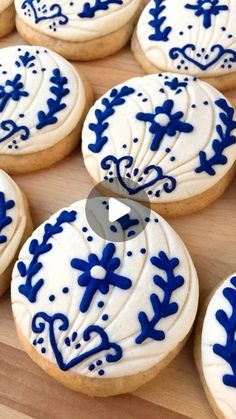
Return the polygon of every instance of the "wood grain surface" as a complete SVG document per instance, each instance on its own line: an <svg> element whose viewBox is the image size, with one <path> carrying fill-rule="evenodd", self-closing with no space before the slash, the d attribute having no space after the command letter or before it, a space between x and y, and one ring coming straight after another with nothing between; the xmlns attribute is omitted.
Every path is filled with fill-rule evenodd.
<svg viewBox="0 0 236 419"><path fill-rule="evenodd" d="M215 417L208 404L201 386L199 378L193 362L192 338L178 357L157 377L134 393L107 399L90 398L66 389L49 377L35 365L23 351L16 336L8 293L0 300L0 418L7 419L45 418L78 419L177 419L185 418L211 419ZM222 198L205 210L193 215L169 221L184 240L189 249L195 263L199 276L202 301L212 288L226 276L236 271L236 178ZM29 197L35 227L60 208L82 198L86 198L92 186L84 166L80 151L76 151L73 155L49 169L29 175L15 177L15 179ZM84 72L92 84L96 98L116 84L135 76L142 75L143 71L135 61L128 46L118 54L104 60L74 65ZM0 47L24 43L18 35L14 33L0 42ZM236 91L228 91L227 96L236 107Z"/></svg>

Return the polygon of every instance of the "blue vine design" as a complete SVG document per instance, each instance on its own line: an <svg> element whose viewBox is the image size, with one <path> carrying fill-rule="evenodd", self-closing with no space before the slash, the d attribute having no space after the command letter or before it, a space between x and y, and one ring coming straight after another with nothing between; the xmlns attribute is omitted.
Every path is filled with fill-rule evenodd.
<svg viewBox="0 0 236 419"><path fill-rule="evenodd" d="M232 312L229 316L225 311L221 309L217 311L215 315L217 320L224 329L226 334L226 340L225 345L219 344L217 343L213 345L213 352L220 357L226 361L230 366L232 370L232 374L225 374L222 379L223 383L227 386L236 388L236 331L236 278L234 275L230 281L234 288L227 287L223 290L223 294L230 304L232 308Z"/></svg>
<svg viewBox="0 0 236 419"><path fill-rule="evenodd" d="M12 217L8 216L7 213L7 212L15 206L15 202L12 200L6 200L5 198L5 194L2 192L0 192L0 244L6 243L7 241L7 236L3 234L2 233L4 228L10 224L12 223Z"/></svg>
<svg viewBox="0 0 236 419"><path fill-rule="evenodd" d="M99 153L107 142L108 141L108 137L104 135L104 133L110 124L106 120L112 116L115 112L115 107L122 105L126 102L124 98L130 95L136 91L134 89L127 86L122 86L119 92L116 88L112 89L110 93L110 98L103 98L101 102L105 109L104 110L96 109L95 112L95 116L98 122L89 124L89 129L95 133L96 141L93 145L92 143L88 145L89 150L95 153Z"/></svg>
<svg viewBox="0 0 236 419"><path fill-rule="evenodd" d="M177 313L178 309L178 304L175 302L171 302L173 292L184 285L184 278L174 272L180 263L178 258L169 258L164 251L161 251L157 257L153 257L150 259L152 264L164 272L165 272L166 280L160 275L155 275L153 278L154 283L163 291L164 295L162 302L156 293L151 294L150 299L153 311L153 316L149 321L147 314L144 312L139 312L138 318L141 328L141 332L135 339L136 344L141 344L148 338L155 339L153 340L161 341L165 339L165 332L159 329L155 329L155 326L159 323L161 319L165 318Z"/></svg>
<svg viewBox="0 0 236 419"><path fill-rule="evenodd" d="M123 0L96 0L94 5L92 5L88 2L84 3L83 9L81 13L78 14L79 17L84 18L90 18L94 17L97 11L101 11L108 10L110 5L113 4L123 5Z"/></svg>
<svg viewBox="0 0 236 419"><path fill-rule="evenodd" d="M195 170L196 173L200 173L205 172L212 176L214 176L216 173L214 166L219 165L223 165L227 164L228 159L223 153L225 149L232 145L236 144L236 136L232 135L232 131L236 130L236 121L233 120L234 114L234 108L230 107L225 99L219 99L214 103L224 112L220 112L219 116L222 122L225 127L225 131L223 131L222 127L219 123L216 127L216 130L218 134L220 139L214 139L212 145L213 150L215 154L209 159L204 151L200 151L199 156L200 164Z"/></svg>
<svg viewBox="0 0 236 419"><path fill-rule="evenodd" d="M35 275L39 273L43 265L39 260L40 256L52 250L52 244L48 241L55 235L61 233L63 229L62 225L68 223L75 221L76 217L76 211L65 211L67 210L61 212L56 221L53 225L49 223L45 224L44 231L44 235L40 244L37 239L34 239L30 242L29 249L30 254L33 256L28 266L22 261L18 261L17 267L21 277L25 279L25 283L20 285L18 289L21 294L22 294L32 303L36 302L37 294L45 282L43 278L39 279L34 285L32 281Z"/></svg>
<svg viewBox="0 0 236 419"><path fill-rule="evenodd" d="M100 337L100 343L95 347L83 353L81 353L67 362L64 361L63 356L63 351L59 350L56 337L59 333L55 334L55 326L62 332L69 329L69 320L63 313L57 313L51 316L43 312L37 312L32 319L32 329L34 333L40 334L45 331L45 324L47 323L49 327L49 338L57 363L61 370L67 371L80 363L86 359L94 355L103 351L113 351L106 354L106 361L110 363L113 362L117 362L122 356L122 348L118 344L109 341L108 335L102 327L95 325L90 325L84 330L82 338L86 342L90 341L92 333ZM67 343L69 339L65 338L65 343ZM76 348L80 348L81 344L78 344ZM76 331L74 336L77 336Z"/></svg>
<svg viewBox="0 0 236 419"><path fill-rule="evenodd" d="M13 120L5 120L0 123L0 127L2 130L7 132L7 134L2 137L0 137L0 143L1 143L7 140L13 136L13 135L18 133L18 132L22 131L21 135L20 133L20 138L23 142L24 141L28 139L30 134L30 129L29 131L28 127L22 125L18 126Z"/></svg>
<svg viewBox="0 0 236 419"><path fill-rule="evenodd" d="M154 8L149 9L149 13L153 18L152 20L148 22L151 27L154 28L154 33L148 36L150 40L167 42L169 39L168 37L172 29L169 25L163 28L163 24L164 24L166 20L166 16L161 16L163 12L166 8L165 3L166 0L154 0Z"/></svg>
<svg viewBox="0 0 236 419"><path fill-rule="evenodd" d="M34 17L35 23L37 24L42 21L44 20L48 20L52 19L59 18L59 24L63 25L67 24L68 20L68 17L62 13L62 7L58 4L52 4L49 9L50 13L52 14L47 15L47 11L48 12L46 4L42 6L39 5L40 0L25 0L22 4L21 8L24 10L28 7L32 10Z"/></svg>
<svg viewBox="0 0 236 419"><path fill-rule="evenodd" d="M35 64L34 62L36 58L35 56L31 55L30 54L27 50L24 55L19 55L19 58L15 63L18 68L22 66L27 68L31 68L35 66Z"/></svg>
<svg viewBox="0 0 236 419"><path fill-rule="evenodd" d="M62 76L60 70L57 68L53 70L53 75L50 79L50 82L55 85L50 88L50 92L55 96L55 99L51 98L47 99L48 111L47 113L41 110L38 113L38 120L39 122L36 127L37 129L41 129L48 125L55 124L59 119L54 115L65 108L66 108L66 104L62 103L62 99L69 94L70 90L64 86L68 84L68 80L66 77Z"/></svg>
<svg viewBox="0 0 236 419"><path fill-rule="evenodd" d="M175 178L164 174L162 168L158 166L152 165L147 166L143 171L143 175L149 175L152 171L155 175L151 180L136 187L130 184L129 180L125 183L124 177L121 172L123 163L126 162L124 166L125 169L131 168L133 164L133 160L134 160L132 156L124 156L119 159L112 155L107 155L101 162L101 168L108 171L111 167L112 162L115 166L117 178L122 187L126 189L129 195L134 195L147 188L154 185L159 181L165 181L163 186L163 190L167 193L171 193L176 187L177 183Z"/></svg>
<svg viewBox="0 0 236 419"><path fill-rule="evenodd" d="M197 51L196 50L196 46L192 44L187 44L181 48L179 47L175 47L170 49L169 54L170 58L174 60L178 59L181 56L187 60L195 65L203 71L207 70L208 69L215 64L226 54L228 54L229 60L231 63L236 62L236 51L235 51L231 49L225 49L222 45L218 44L213 45L210 49L211 54L212 53L216 53L216 55L205 64L196 60L196 59L191 57L191 52Z"/></svg>

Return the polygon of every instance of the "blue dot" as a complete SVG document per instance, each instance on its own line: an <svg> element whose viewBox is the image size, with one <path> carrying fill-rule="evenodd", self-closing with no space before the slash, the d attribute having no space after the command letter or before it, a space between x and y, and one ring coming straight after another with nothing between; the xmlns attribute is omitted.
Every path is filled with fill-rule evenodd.
<svg viewBox="0 0 236 419"><path fill-rule="evenodd" d="M226 27L222 27L222 29L221 27L222 31L226 31Z"/></svg>
<svg viewBox="0 0 236 419"><path fill-rule="evenodd" d="M210 103L207 101L202 102L205 104L203 105L208 105Z"/></svg>
<svg viewBox="0 0 236 419"><path fill-rule="evenodd" d="M140 92L140 94L139 92L137 96L140 97L144 94Z"/></svg>
<svg viewBox="0 0 236 419"><path fill-rule="evenodd" d="M184 64L186 62L183 60L181 60L181 64Z"/></svg>
<svg viewBox="0 0 236 419"><path fill-rule="evenodd" d="M104 306L104 302L103 301L99 301L97 305L98 305L99 308L102 308Z"/></svg>
<svg viewBox="0 0 236 419"><path fill-rule="evenodd" d="M92 371L95 369L95 365L94 364L90 364L88 368L91 372Z"/></svg>
<svg viewBox="0 0 236 419"><path fill-rule="evenodd" d="M148 195L152 195L153 192L150 190L149 192L148 190Z"/></svg>
<svg viewBox="0 0 236 419"><path fill-rule="evenodd" d="M110 225L110 230L115 233L116 231L117 233L117 229L113 224L111 227Z"/></svg>
<svg viewBox="0 0 236 419"><path fill-rule="evenodd" d="M25 116L22 112L20 115L19 113L19 117L22 118Z"/></svg>
<svg viewBox="0 0 236 419"><path fill-rule="evenodd" d="M64 287L62 290L63 293L65 294L69 292L69 288L68 287Z"/></svg>
<svg viewBox="0 0 236 419"><path fill-rule="evenodd" d="M122 146L124 149L128 147L127 146L126 144L122 144L124 145Z"/></svg>
<svg viewBox="0 0 236 419"><path fill-rule="evenodd" d="M194 104L191 105L192 108L196 108L196 105Z"/></svg>
<svg viewBox="0 0 236 419"><path fill-rule="evenodd" d="M100 376L104 375L104 370L99 370L98 373Z"/></svg>
<svg viewBox="0 0 236 419"><path fill-rule="evenodd" d="M129 231L127 235L129 237L133 237L131 236L135 235L135 231L131 230L132 231Z"/></svg>
<svg viewBox="0 0 236 419"><path fill-rule="evenodd" d="M159 90L161 93L165 93L165 90L162 88L159 89Z"/></svg>
<svg viewBox="0 0 236 419"><path fill-rule="evenodd" d="M141 248L140 252L142 253L140 254L145 254L146 253L146 249L145 248Z"/></svg>
<svg viewBox="0 0 236 419"><path fill-rule="evenodd" d="M149 99L145 98L141 101L143 102L147 102L148 100Z"/></svg>
<svg viewBox="0 0 236 419"><path fill-rule="evenodd" d="M108 180L108 176L104 176L104 180Z"/></svg>
<svg viewBox="0 0 236 419"><path fill-rule="evenodd" d="M49 298L49 299L52 303L55 299L55 295L50 295Z"/></svg>
<svg viewBox="0 0 236 419"><path fill-rule="evenodd" d="M150 220L149 216L148 218L147 216L145 219L145 222L149 222Z"/></svg>
<svg viewBox="0 0 236 419"><path fill-rule="evenodd" d="M41 337L42 338L39 338L37 342L38 344L42 344L44 341L45 340Z"/></svg>
<svg viewBox="0 0 236 419"><path fill-rule="evenodd" d="M97 367L98 366L102 365L102 360L98 360L96 363Z"/></svg>
<svg viewBox="0 0 236 419"><path fill-rule="evenodd" d="M46 348L43 347L41 350L41 353L44 353L42 354L46 353Z"/></svg>
<svg viewBox="0 0 236 419"><path fill-rule="evenodd" d="M170 158L170 161L175 161L176 158L173 156Z"/></svg>
<svg viewBox="0 0 236 419"><path fill-rule="evenodd" d="M183 35L183 31L182 31L178 33L180 34L179 35L183 36L181 35Z"/></svg>
<svg viewBox="0 0 236 419"><path fill-rule="evenodd" d="M138 138L134 138L133 141L135 143L139 142L138 141Z"/></svg>
<svg viewBox="0 0 236 419"><path fill-rule="evenodd" d="M102 320L104 320L104 321L108 320L108 316L109 315L105 314L102 316Z"/></svg>
<svg viewBox="0 0 236 419"><path fill-rule="evenodd" d="M167 148L165 149L166 153L168 153L172 150L169 148Z"/></svg>
<svg viewBox="0 0 236 419"><path fill-rule="evenodd" d="M178 64L177 69L180 70L181 68L180 64L179 66Z"/></svg>
<svg viewBox="0 0 236 419"><path fill-rule="evenodd" d="M188 25L188 29L192 29L193 26L192 25Z"/></svg>
<svg viewBox="0 0 236 419"><path fill-rule="evenodd" d="M83 227L82 230L83 232L87 232L88 230L88 228L87 227Z"/></svg>
<svg viewBox="0 0 236 419"><path fill-rule="evenodd" d="M88 236L87 239L87 241L91 242L93 239L93 237L92 236Z"/></svg>
<svg viewBox="0 0 236 419"><path fill-rule="evenodd" d="M228 37L230 39L234 36L231 34L229 34Z"/></svg>
<svg viewBox="0 0 236 419"><path fill-rule="evenodd" d="M132 256L132 251L128 251L127 254L128 257Z"/></svg>
<svg viewBox="0 0 236 419"><path fill-rule="evenodd" d="M107 205L107 201L103 201L102 203L103 205Z"/></svg>
<svg viewBox="0 0 236 419"><path fill-rule="evenodd" d="M156 218L155 220L154 218L154 222L157 223L160 221Z"/></svg>
<svg viewBox="0 0 236 419"><path fill-rule="evenodd" d="M79 349L81 346L81 344L79 342L77 345L76 343L75 349Z"/></svg>
<svg viewBox="0 0 236 419"><path fill-rule="evenodd" d="M33 344L35 347L37 344L37 343L36 339L34 339Z"/></svg>
<svg viewBox="0 0 236 419"><path fill-rule="evenodd" d="M111 184L113 182L113 178L110 178L109 181Z"/></svg>

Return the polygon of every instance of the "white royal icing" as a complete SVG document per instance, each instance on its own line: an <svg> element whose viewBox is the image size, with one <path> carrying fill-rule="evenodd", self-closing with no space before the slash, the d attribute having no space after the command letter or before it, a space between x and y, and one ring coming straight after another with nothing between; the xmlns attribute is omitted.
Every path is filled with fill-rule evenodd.
<svg viewBox="0 0 236 419"><path fill-rule="evenodd" d="M12 301L15 320L23 335L35 348L40 354L63 370L91 377L121 377L147 370L162 361L186 336L190 330L196 314L198 299L198 284L196 272L189 254L181 240L168 224L153 211L146 217L147 209L134 201L124 200L131 208L132 212L128 223L124 226L118 222L113 223L114 240L119 232L124 240L134 230L134 236L129 241L115 242L104 240L108 236L110 223L103 222L108 216L108 202L102 197L96 199L90 214L103 233L104 239L94 233L89 226L85 213L85 201L80 201L52 216L47 223L39 227L23 247L13 272L12 291ZM131 220L136 219L146 227L140 234L136 235L138 226L127 226Z"/></svg>
<svg viewBox="0 0 236 419"><path fill-rule="evenodd" d="M144 53L150 62L161 70L185 73L205 77L224 74L232 72L236 70L236 4L235 0L151 0L142 13L137 26L137 34L138 40Z"/></svg>
<svg viewBox="0 0 236 419"><path fill-rule="evenodd" d="M14 0L1 0L0 5L0 13L1 13L6 9L12 4L13 4Z"/></svg>
<svg viewBox="0 0 236 419"><path fill-rule="evenodd" d="M117 192L117 187L122 185L122 178L132 198L136 197L136 190L128 187L129 179L135 181L147 194L152 203L173 202L192 197L207 190L217 183L227 172L233 164L236 158L236 123L233 119L234 111L223 95L206 83L191 77L169 73L165 73L131 79L111 90L98 100L90 110L86 118L82 134L82 146L85 164L92 178L97 182L107 181L107 188ZM112 178L118 177L118 182L112 183Z"/></svg>
<svg viewBox="0 0 236 419"><path fill-rule="evenodd" d="M18 187L15 183L4 171L0 170L0 275L4 272L14 257L23 237L26 225L26 215L23 197Z"/></svg>
<svg viewBox="0 0 236 419"><path fill-rule="evenodd" d="M210 301L205 315L202 332L201 341L201 354L203 374L210 392L217 406L221 411L225 419L234 419L236 416L236 403L235 399L236 385L236 372L235 368L236 362L235 339L236 323L236 276L232 276L225 280L222 284L214 293ZM226 354L226 359L219 355L220 353ZM226 325L226 330L222 323L222 322Z"/></svg>
<svg viewBox="0 0 236 419"><path fill-rule="evenodd" d="M85 94L82 81L72 65L55 53L45 48L28 46L16 46L2 49L0 59L0 155L19 155L31 153L46 149L54 145L71 133L78 123L84 110L85 104Z"/></svg>
<svg viewBox="0 0 236 419"><path fill-rule="evenodd" d="M76 2L72 2L68 0L64 1L55 1L55 2L40 0L15 0L15 4L17 13L24 22L40 32L53 37L67 41L79 41L77 42L87 41L104 36L119 29L132 19L140 5L140 0L93 0Z"/></svg>

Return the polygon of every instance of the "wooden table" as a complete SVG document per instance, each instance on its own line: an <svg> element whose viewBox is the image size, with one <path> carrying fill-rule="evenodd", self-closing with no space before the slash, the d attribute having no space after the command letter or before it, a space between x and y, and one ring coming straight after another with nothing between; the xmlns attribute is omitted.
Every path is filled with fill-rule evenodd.
<svg viewBox="0 0 236 419"><path fill-rule="evenodd" d="M134 393L105 399L93 399L66 389L49 377L35 365L23 351L16 336L11 310L9 293L1 299L0 310L0 418L7 419L12 418L21 419L29 417L47 419L55 418L70 419L178 419L182 418L211 419L215 417L208 404L200 383L193 361L191 339L178 357L157 377ZM205 210L194 215L170 221L171 224L184 240L190 251L198 271L201 291L201 301L219 281L236 270L236 178L222 198ZM81 153L77 151L72 155L49 169L29 175L14 177L28 195L35 227L60 208L82 198L86 198L92 186L82 160ZM143 72L127 47L118 54L104 60L88 63L76 64L76 68L83 69L92 84L97 98L111 87L132 77L142 75ZM15 33L0 42L0 47L23 43L19 36ZM236 105L236 90L227 92L227 97Z"/></svg>

